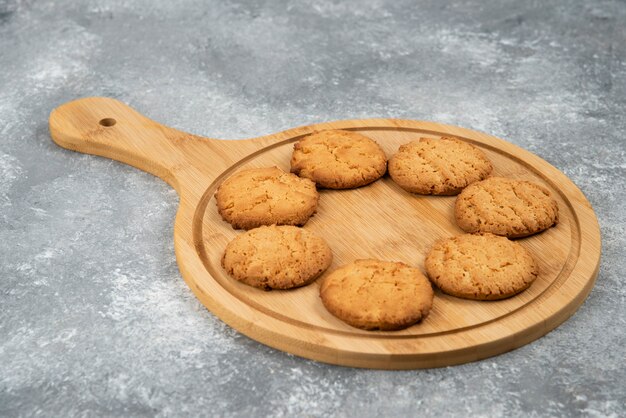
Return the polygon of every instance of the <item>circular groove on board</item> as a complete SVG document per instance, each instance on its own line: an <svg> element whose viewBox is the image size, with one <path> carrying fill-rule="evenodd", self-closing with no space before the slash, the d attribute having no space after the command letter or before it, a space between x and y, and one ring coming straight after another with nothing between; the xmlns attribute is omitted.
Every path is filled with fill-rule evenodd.
<svg viewBox="0 0 626 418"><path fill-rule="evenodd" d="M217 177L205 191L194 213L192 226L193 242L199 257L207 271L216 282L234 297L256 310L290 325L317 331L341 336L374 339L399 340L416 339L434 337L462 332L481 327L528 309L553 295L565 282L574 268L580 252L581 242L581 229L579 220L572 204L568 198L553 181L542 172L536 169L525 161L499 148L474 139L457 135L453 135L480 148L485 148L502 155L518 164L539 177L549 185L554 193L558 193L564 203L566 203L569 214L571 246L560 271L548 286L539 293L525 303L509 311L479 323L443 331L432 332L423 334L404 334L396 332L368 332L356 329L344 330L335 329L312 324L295 319L268 308L255 301L249 296L232 286L230 279L224 276L220 265L212 264L205 245L203 223L205 212L210 209L209 205L218 186L227 177L247 163L274 149L297 141L306 134L302 134L283 140L261 149L236 163ZM371 126L366 126L361 128L347 128L351 130L387 130L441 136L450 134L430 130L414 128ZM280 297L289 297L288 290ZM455 223L454 219L450 219L451 223Z"/></svg>

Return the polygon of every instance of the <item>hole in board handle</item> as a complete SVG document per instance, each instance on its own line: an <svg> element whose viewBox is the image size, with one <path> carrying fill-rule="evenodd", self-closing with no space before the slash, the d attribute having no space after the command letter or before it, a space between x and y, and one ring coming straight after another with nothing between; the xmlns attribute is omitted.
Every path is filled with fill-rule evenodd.
<svg viewBox="0 0 626 418"><path fill-rule="evenodd" d="M115 125L117 121L115 119L111 118L104 118L99 121L99 124L105 127L110 127Z"/></svg>

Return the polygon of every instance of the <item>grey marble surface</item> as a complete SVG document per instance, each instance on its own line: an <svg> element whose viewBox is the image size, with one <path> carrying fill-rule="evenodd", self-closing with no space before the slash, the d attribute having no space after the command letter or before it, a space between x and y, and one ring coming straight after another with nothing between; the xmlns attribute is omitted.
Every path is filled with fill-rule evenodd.
<svg viewBox="0 0 626 418"><path fill-rule="evenodd" d="M0 416L403 416L504 416L623 416L626 408L626 300L624 248L626 244L626 3L622 1L489 1L311 1L70 1L0 0ZM489 132L534 152L565 172L586 194L597 212L603 236L603 260L597 283L587 301L572 318L550 334L518 350L483 361L450 368L397 372L342 368L304 360L258 344L226 326L198 302L179 276L171 236L178 197L166 184L148 174L112 161L66 151L51 143L47 127L48 112L65 101L90 94L118 98L160 122L192 133L221 138L246 138L311 123L347 118L386 117L433 120Z"/></svg>

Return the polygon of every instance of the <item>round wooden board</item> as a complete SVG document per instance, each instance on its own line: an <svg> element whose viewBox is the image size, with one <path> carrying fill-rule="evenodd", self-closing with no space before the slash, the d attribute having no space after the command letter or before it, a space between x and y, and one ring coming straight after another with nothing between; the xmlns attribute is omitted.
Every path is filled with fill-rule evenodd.
<svg viewBox="0 0 626 418"><path fill-rule="evenodd" d="M67 148L117 159L160 176L176 188L181 200L175 227L175 249L181 273L190 287L207 308L237 330L262 343L301 356L338 365L391 369L435 367L457 364L493 356L523 345L547 333L573 314L589 293L597 275L601 250L598 223L592 208L578 188L561 172L540 158L512 144L480 132L428 122L383 119L334 122L298 128L265 137L242 141L221 141L193 136L159 125L113 99L89 98L68 103L54 110L49 121L54 141ZM230 279L221 268L220 260L227 243L242 231L235 231L218 215L213 195L221 182L237 170L254 167L278 166L288 171L293 143L306 134L320 129L347 129L359 132L377 141L390 157L402 144L421 137L455 136L482 149L495 166L494 175L534 181L547 187L558 201L560 213L558 225L542 233L518 241L532 253L540 267L540 276L529 289L517 296L502 301L486 302L463 300L436 291L432 311L423 322L399 332L365 331L350 327L328 313L319 299L319 280L309 286L289 291L261 291ZM417 196L404 191L386 177L368 186L351 190L322 190L317 213L304 227L325 238L333 250L334 260L329 271L356 259L371 258L404 262L422 269L425 255L436 239L463 233L455 224L453 208L456 197ZM99 123L104 119L115 119L115 124Z"/></svg>

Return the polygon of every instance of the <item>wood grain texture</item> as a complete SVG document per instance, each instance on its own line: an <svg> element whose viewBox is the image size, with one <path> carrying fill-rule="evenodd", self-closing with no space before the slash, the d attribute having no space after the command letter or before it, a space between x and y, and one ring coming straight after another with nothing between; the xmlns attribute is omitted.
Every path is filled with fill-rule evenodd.
<svg viewBox="0 0 626 418"><path fill-rule="evenodd" d="M50 114L50 130L53 140L62 147L118 160L154 174L174 186L180 197L174 232L176 257L183 277L191 289L207 308L235 329L267 345L301 356L325 362L348 366L393 369L436 367L463 363L503 353L541 337L570 317L583 302L593 286L598 270L601 251L600 233L595 213L583 194L565 175L542 159L516 146L484 133L430 122L384 119L342 121L306 126L263 137L239 141L224 141L187 134L156 123L116 100L104 98L85 98L59 106ZM306 134L321 129L346 129L356 131L377 141L390 157L401 144L422 136L433 137L453 135L482 149L495 166L494 175L536 181L551 190L560 207L560 224L542 233L518 241L531 252L539 264L540 276L530 289L515 297L501 301L483 302L458 299L436 291L432 312L423 323L395 332L367 332L350 327L327 313L319 299L319 282L297 290L267 292L244 285L227 277L220 265L220 258L227 243L238 233L218 216L213 195L220 182L239 169L277 165L287 171L293 143ZM322 190L318 212L304 227L326 238L333 251L335 260L328 271L358 258L374 258L404 262L422 269L426 252L436 239L463 233L455 224L453 212L455 197L416 196L403 191L387 177L368 186L352 190Z"/></svg>

